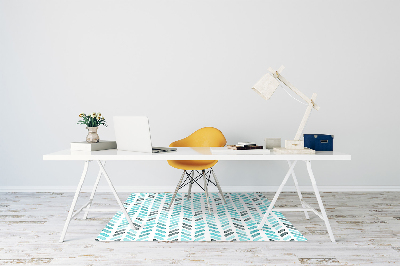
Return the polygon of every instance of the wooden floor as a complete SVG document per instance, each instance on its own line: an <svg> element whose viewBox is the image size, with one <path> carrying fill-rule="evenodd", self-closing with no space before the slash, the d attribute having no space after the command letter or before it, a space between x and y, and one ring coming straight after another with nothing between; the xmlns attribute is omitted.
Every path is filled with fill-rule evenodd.
<svg viewBox="0 0 400 266"><path fill-rule="evenodd" d="M331 243L321 220L311 213L311 220L305 220L303 212L283 214L308 238L308 242L148 242L118 242L108 243L94 241L95 238L114 213L91 213L88 220L82 220L82 214L72 221L64 243L58 243L59 237L73 197L73 193L0 193L0 265L10 264L89 265L164 265L172 264L185 265L365 265L369 264L384 265L400 265L400 192L373 193L356 192L352 193L322 193L322 195L337 243ZM284 193L278 202L279 206L292 207L297 206L298 199L295 193ZM109 193L99 193L95 199L96 205L107 206L116 206L115 201ZM316 207L316 201L311 193L304 194L305 199ZM84 193L78 204L88 199L89 193ZM120 197L124 200L128 197L128 193L120 193ZM273 194L267 193L268 198L272 198Z"/></svg>

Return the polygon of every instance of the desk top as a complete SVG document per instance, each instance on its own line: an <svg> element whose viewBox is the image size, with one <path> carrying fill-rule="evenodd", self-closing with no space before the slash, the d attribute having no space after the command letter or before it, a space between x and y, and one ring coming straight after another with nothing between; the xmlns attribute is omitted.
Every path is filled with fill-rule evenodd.
<svg viewBox="0 0 400 266"><path fill-rule="evenodd" d="M212 153L209 147L178 147L176 152L158 153L148 153L125 151L115 149L96 151L78 151L64 150L49 154L44 155L43 160L103 160L107 161L114 160L248 160L252 161L273 160L351 160L351 155L333 151L317 151L316 154L275 154L272 152L269 154L229 154L229 151L225 154L212 154Z"/></svg>

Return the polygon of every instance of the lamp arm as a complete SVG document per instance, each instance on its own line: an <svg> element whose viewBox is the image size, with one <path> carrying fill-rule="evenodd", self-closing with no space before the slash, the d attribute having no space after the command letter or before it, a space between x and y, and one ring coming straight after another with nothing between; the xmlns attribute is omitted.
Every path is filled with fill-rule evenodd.
<svg viewBox="0 0 400 266"><path fill-rule="evenodd" d="M298 129L294 140L296 141L300 140L303 130L310 115L312 108L319 110L320 108L315 102L317 95L316 93L313 93L311 99L309 98L300 91L289 82L282 76L279 74L283 71L284 67L285 66L281 66L277 71L273 70L271 67L267 69L272 75L275 79L277 79L283 83L302 98L302 99L308 103L308 105L305 113Z"/></svg>
<svg viewBox="0 0 400 266"><path fill-rule="evenodd" d="M311 111L313 107L316 108L313 106L313 102L316 100L317 94L315 93L314 92L311 98L310 102L307 108L302 120L298 129L294 140L300 140L300 138L302 134L303 130L310 115Z"/></svg>
<svg viewBox="0 0 400 266"><path fill-rule="evenodd" d="M310 105L311 104L314 109L318 110L321 108L315 103L315 98L314 100L310 99L295 87L289 82L281 75L280 76L279 72L275 72L274 74L273 72L274 77L278 79L282 82L293 91L297 94Z"/></svg>

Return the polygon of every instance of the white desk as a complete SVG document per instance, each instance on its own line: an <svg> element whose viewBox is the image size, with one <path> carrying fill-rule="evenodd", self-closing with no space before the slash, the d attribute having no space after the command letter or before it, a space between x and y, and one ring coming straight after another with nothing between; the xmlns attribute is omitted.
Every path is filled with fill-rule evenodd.
<svg viewBox="0 0 400 266"><path fill-rule="evenodd" d="M177 152L161 153L146 153L112 150L94 151L90 152L65 150L49 154L43 156L43 160L76 160L85 161L83 172L71 205L70 210L61 235L60 242L63 242L70 222L72 218L82 211L85 211L83 219L86 219L88 212L102 212L117 211L119 210L90 209L99 182L102 175L105 177L118 203L121 210L130 224L131 228L134 228L131 220L117 194L109 176L105 169L105 162L110 160L121 161L160 160L227 160L288 161L289 169L285 176L259 226L260 231L266 221L282 190L290 176L293 178L295 184L302 208L275 208L274 211L300 211L305 213L306 219L309 219L308 212L310 211L314 213L324 221L329 235L332 242L336 242L335 241L316 183L311 167L311 161L352 160L350 155L337 152L318 152L314 155L296 155L290 154L286 155L273 153L265 155L249 155L225 154L212 154L210 148L204 147L199 148L177 148ZM305 161L308 172L321 212L318 212L303 200L294 171L294 167L298 161ZM74 213L76 203L86 176L88 166L91 161L96 161L100 168L99 172L90 197L90 200Z"/></svg>

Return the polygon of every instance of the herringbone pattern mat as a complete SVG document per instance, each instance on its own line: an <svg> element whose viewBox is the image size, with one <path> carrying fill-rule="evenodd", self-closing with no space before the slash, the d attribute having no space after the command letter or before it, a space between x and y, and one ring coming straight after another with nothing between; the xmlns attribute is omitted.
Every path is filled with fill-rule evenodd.
<svg viewBox="0 0 400 266"><path fill-rule="evenodd" d="M262 193L255 192L251 193L224 193L227 204L224 204L218 193L209 193L211 201L211 214L208 213L205 193L192 193L192 197L188 200L187 193L178 193L173 205L169 211L167 208L173 193L132 193L124 204L135 226L135 230L130 229L127 221L123 216L122 212L117 212L95 240L102 241L306 241L305 237L279 212L273 212L268 219L268 223L264 225L263 230L258 230L257 226L270 203Z"/></svg>

